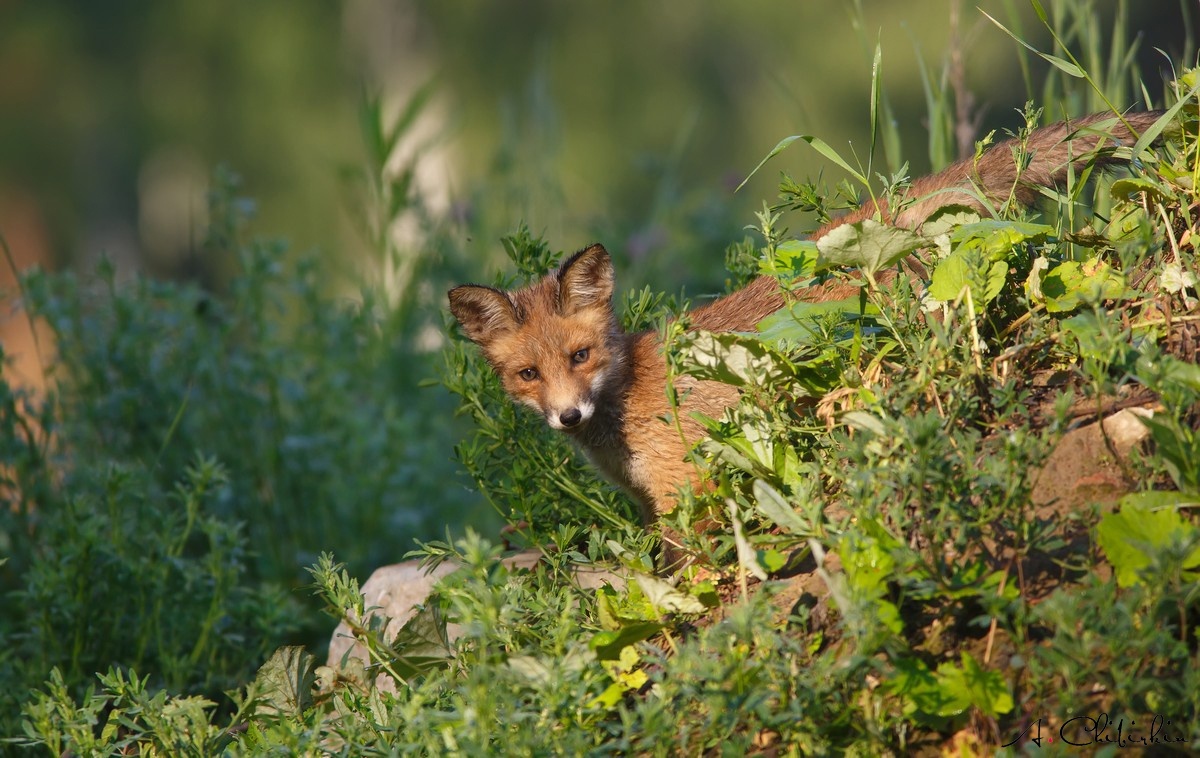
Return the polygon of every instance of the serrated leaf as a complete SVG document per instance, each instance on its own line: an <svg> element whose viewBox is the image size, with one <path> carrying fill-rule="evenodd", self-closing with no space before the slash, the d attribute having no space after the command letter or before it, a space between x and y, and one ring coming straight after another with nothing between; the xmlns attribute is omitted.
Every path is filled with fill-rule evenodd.
<svg viewBox="0 0 1200 758"><path fill-rule="evenodd" d="M981 264L977 261L970 261L967 254L961 250L956 250L951 255L939 262L932 274L928 292L931 297L943 302L951 302L957 300L970 287L976 268Z"/></svg>
<svg viewBox="0 0 1200 758"><path fill-rule="evenodd" d="M866 219L859 222L844 224L835 228L816 242L822 258L821 264L831 266L858 267L870 275L897 262L923 245L923 238L910 231L882 224L872 219Z"/></svg>
<svg viewBox="0 0 1200 758"><path fill-rule="evenodd" d="M938 668L936 677L940 688L948 697L949 701L942 708L938 715L949 716L957 715L973 705L992 719L1013 710L1014 702L1004 677L1000 672L985 669L965 650L961 655L962 667L945 662Z"/></svg>
<svg viewBox="0 0 1200 758"><path fill-rule="evenodd" d="M718 333L703 331L694 331L680 337L679 342L684 355L689 373L697 378L718 381L740 387L749 385L760 386L774 379L778 379L789 375L787 361L773 352L768 346L753 338L745 338L733 333Z"/></svg>
<svg viewBox="0 0 1200 758"><path fill-rule="evenodd" d="M943 302L955 301L968 289L975 306L982 306L995 299L1003 291L1009 269L1008 259L1019 245L1044 241L1053 230L1046 225L1027 223L986 220L964 225L954 230L951 236L952 252L937 265L932 274L929 292L930 297Z"/></svg>
<svg viewBox="0 0 1200 758"><path fill-rule="evenodd" d="M1126 288L1124 277L1098 258L1093 258L1085 262L1066 261L1049 270L1041 280L1041 292L1048 312L1063 312L1073 310L1084 303L1120 299L1125 296Z"/></svg>
<svg viewBox="0 0 1200 758"><path fill-rule="evenodd" d="M1143 572L1152 565L1154 556L1173 546L1191 546L1191 551L1183 562L1183 569L1194 569L1200 567L1200 536L1196 527L1183 519L1174 507L1147 508L1137 507L1137 500L1127 500L1128 507L1124 507L1118 512L1104 514L1097 528L1098 542L1115 570L1119 587L1127 587L1144 582Z"/></svg>
<svg viewBox="0 0 1200 758"><path fill-rule="evenodd" d="M978 212L968 206L960 205L951 205L942 208L931 215L921 226L922 235L929 238L951 233L956 229L965 225L975 223L981 220Z"/></svg>
<svg viewBox="0 0 1200 758"><path fill-rule="evenodd" d="M1169 191L1158 183L1143 177L1126 177L1114 181L1110 188L1110 193L1113 198L1119 200L1130 200L1144 193L1152 200L1165 200L1171 197Z"/></svg>
<svg viewBox="0 0 1200 758"><path fill-rule="evenodd" d="M1164 266L1159 278L1159 286L1163 291L1173 294L1183 293L1196 287L1197 281L1195 275L1183 269L1182 265L1178 263L1171 263Z"/></svg>
<svg viewBox="0 0 1200 758"><path fill-rule="evenodd" d="M261 699L255 711L260 715L275 715L284 717L301 716L313 703L312 689L316 679L316 658L300 646L285 646L277 649L257 672L253 686Z"/></svg>
<svg viewBox="0 0 1200 758"><path fill-rule="evenodd" d="M400 629L392 643L392 648L398 656L391 662L392 669L400 676L407 679L447 665L452 653L445 620L437 603L427 603Z"/></svg>

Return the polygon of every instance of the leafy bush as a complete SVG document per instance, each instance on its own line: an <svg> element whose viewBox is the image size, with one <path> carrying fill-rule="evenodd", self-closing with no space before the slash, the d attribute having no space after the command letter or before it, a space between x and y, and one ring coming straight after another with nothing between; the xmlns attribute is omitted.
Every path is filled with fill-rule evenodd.
<svg viewBox="0 0 1200 758"><path fill-rule="evenodd" d="M759 215L760 246L730 249L736 279L755 269L797 287L818 276L866 278L863 297L819 308L787 307L763 321L757 334L712 335L685 330L677 304L642 291L625 298L625 322L663 333L671 372L736 383L744 400L709 428L693 456L717 484L713 491L687 499L666 521L700 562L671 581L651 572L652 537L641 533L624 498L580 468L537 420L513 410L480 360L459 341L446 346L443 378L476 428L457 452L486 498L544 558L528 572L505 565L501 546L474 533L422 546L419 555L458 566L395 639L383 636L384 618L365 622L359 583L327 554L311 569L317 596L352 627L373 662L334 672L297 647L282 648L222 710L210 699L153 693L137 675L111 670L82 695L58 670L23 709L26 741L55 750L268 753L672 754L761 752L889 754L946 749L974 753L1066 741L1097 746L1117 740L1200 749L1199 635L1200 531L1192 516L1199 469L1195 230L1200 151L1197 135L1197 71L1179 78L1158 153L1137 149L1133 175L1096 187L1103 215L1073 207L1085 195L1081 183L1068 186L1044 222L1022 216L987 219L952 208L909 236L864 221L822 247L788 238L783 221L824 193L784 177L781 205ZM1117 465L1125 493L1115 507L1085 493L1080 501L1039 502L1037 472L1080 420L1093 421L1134 400L1158 404L1146 427L1154 446ZM306 471L241 464L192 443L229 471L189 452L192 471L174 500L184 524L191 507L231 507L246 472L283 472L276 481L310 483ZM165 423L124 402L121 413L162 430L159 445L140 444L143 461L157 461L182 440L203 440L186 416ZM505 246L524 277L538 276L553 264L547 245L521 230ZM184 585L227 544L211 537L181 554L197 562L152 575ZM282 399L197 382L207 407L225 396L250 415L249 395L290 410L285 381L276 385ZM575 572L598 563L623 567L625 582L586 590ZM925 280L885 273L910 253L922 258ZM57 482L30 475L20 491L59 492ZM39 471L33 449L13 458L17 471ZM165 491L152 464L131 480ZM116 508L86 522L94 534L110 528ZM92 420L93 440L130 445ZM283 354L280 341L263 328L253 338ZM315 368L305 375L323 389L338 384ZM122 349L155 361L154 350L134 343ZM1057 70L1083 73L1075 61L1056 56ZM394 694L377 685L383 672L397 685ZM211 535L199 515L192 533Z"/></svg>
<svg viewBox="0 0 1200 758"><path fill-rule="evenodd" d="M249 201L238 196L236 179L223 172L211 200L213 224L205 247L209 254L236 257L240 271L224 297L193 286L124 276L105 262L90 277L33 271L22 282L26 310L49 327L54 353L48 367L53 388L39 400L5 386L0 398L4 484L11 506L0 510L1 584L6 612L0 620L1 733L17 733L18 705L55 670L64 689L76 693L95 673L118 665L154 675L146 686L202 695L228 705L221 693L245 682L274 646L289 640L321 645L329 632L317 608L296 592L321 550L335 549L360 572L397 560L419 538L428 539L480 509L466 488L446 487L454 479L452 407L448 395L418 386L432 374L432 357L418 341L422 324L396 305L383 306L368 291L358 304L329 294L329 273L311 256L294 259L282 243L243 238Z"/></svg>

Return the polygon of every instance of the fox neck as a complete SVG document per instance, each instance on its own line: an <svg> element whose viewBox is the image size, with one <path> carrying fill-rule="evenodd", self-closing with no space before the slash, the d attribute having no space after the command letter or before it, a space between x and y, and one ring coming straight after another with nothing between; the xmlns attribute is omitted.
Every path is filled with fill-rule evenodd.
<svg viewBox="0 0 1200 758"><path fill-rule="evenodd" d="M570 435L589 457L604 473L618 484L634 492L641 500L645 495L631 476L629 464L632 454L628 442L627 427L631 398L637 394L639 384L644 382L645 367L638 365L634 348L643 335L622 333L609 335L609 348L616 359L612 363L612 368L594 395L595 411L585 427Z"/></svg>

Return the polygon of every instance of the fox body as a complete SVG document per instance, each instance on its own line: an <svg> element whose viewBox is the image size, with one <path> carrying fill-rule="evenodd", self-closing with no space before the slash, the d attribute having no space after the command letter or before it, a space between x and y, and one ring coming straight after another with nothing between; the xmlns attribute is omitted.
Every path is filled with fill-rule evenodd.
<svg viewBox="0 0 1200 758"><path fill-rule="evenodd" d="M680 488L698 486L695 466L685 459L689 448L702 437L702 427L690 417L693 411L715 418L739 399L737 389L722 383L679 378L676 387L683 402L679 418L683 433L661 420L670 413L666 392L666 364L656 332L627 333L620 327L612 305L614 274L610 256L602 246L595 243L567 259L556 272L527 287L509 292L477 285L462 285L449 291L450 308L469 339L477 343L513 400L537 410L551 427L569 434L607 476L634 495L641 505L646 524L673 508ZM1127 143L1157 120L1159 113L1133 113L1114 123L1110 114L1097 114L1075 122L1054 124L1034 131L1025 142L1028 163L1018 168L1010 141L997 144L976 160L963 161L913 183L894 214L883 201L862 207L815 231L813 240L839 226L878 214L896 225L916 229L933 211L948 205L968 205L985 212L979 195L996 204L1011 196L1024 205L1032 203L1039 188L1061 184L1072 166L1113 163L1114 157L1097 151L1110 140ZM785 304L785 297L773 277L759 277L744 288L693 311L689 317L694 328L712 331L747 331ZM841 299L858 290L836 279L791 296L809 303ZM1112 127L1106 132L1088 128L1103 122Z"/></svg>

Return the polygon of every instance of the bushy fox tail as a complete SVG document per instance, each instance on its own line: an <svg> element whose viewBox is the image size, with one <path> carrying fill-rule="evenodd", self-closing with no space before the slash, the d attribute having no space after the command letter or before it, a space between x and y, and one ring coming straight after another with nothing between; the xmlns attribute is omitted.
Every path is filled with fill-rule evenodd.
<svg viewBox="0 0 1200 758"><path fill-rule="evenodd" d="M1107 111L1036 129L1025 139L1023 156L1014 154L1020 143L1014 139L1005 140L987 149L981 156L960 161L935 174L915 180L893 214L882 198L830 222L812 235L815 240L837 226L871 217L878 212L897 226L915 228L935 211L949 205L965 205L985 213L1008 200L1027 207L1034 202L1041 188L1062 186L1071 170L1079 171L1089 164L1099 167L1128 160L1114 155L1114 147L1129 147L1163 115L1161 111L1127 113L1121 118Z"/></svg>

